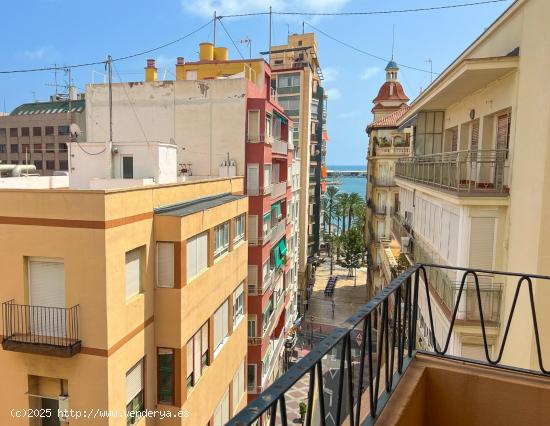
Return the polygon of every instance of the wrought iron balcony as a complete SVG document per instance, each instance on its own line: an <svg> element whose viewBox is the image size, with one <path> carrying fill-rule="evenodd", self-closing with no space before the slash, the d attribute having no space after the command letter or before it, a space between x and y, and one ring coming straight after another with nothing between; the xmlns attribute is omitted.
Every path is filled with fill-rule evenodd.
<svg viewBox="0 0 550 426"><path fill-rule="evenodd" d="M3 337L1 346L5 350L63 357L70 357L81 351L81 342L79 338L78 319L79 305L67 308L48 307L16 304L13 299L2 304Z"/></svg>
<svg viewBox="0 0 550 426"><path fill-rule="evenodd" d="M434 186L451 191L465 193L483 193L499 195L504 195L508 194L507 169L506 161L507 155L507 150L467 150L402 158L397 161L395 172L396 177Z"/></svg>
<svg viewBox="0 0 550 426"><path fill-rule="evenodd" d="M251 425L265 415L269 415L271 424L287 425L296 420L288 417L296 412L297 403L305 403L305 425L319 424L348 425L374 424L378 419L390 416L393 420L383 424L392 424L415 409L405 410L414 383L419 383L419 376L428 359L436 363L437 371L452 366L451 376L458 376L467 368L474 379L451 381L442 388L423 382L437 400L444 396L450 407L454 407L452 398L472 392L477 395L490 389L484 385L497 386L500 378L508 380L515 395L506 394L511 402L525 397L525 390L536 392L542 385L546 396L550 393L550 370L544 367L541 348L541 335L538 327L533 284L542 285L550 280L550 276L452 267L430 264L416 264L396 278L377 295L318 344L303 358L227 423L233 426ZM453 355L450 343L455 330L461 304L467 293L468 282L472 282L473 296L477 302L483 359L470 359ZM508 285L513 298L499 345L492 350L488 340L487 310L481 299L481 276L497 276ZM533 342L538 355L533 371L502 364L503 353L510 350L508 333L518 302L529 307L521 312L530 316L530 320L521 323L532 327ZM448 327L435 328L435 314L431 297L433 291L430 281L430 269L449 271L460 276L456 301ZM488 405L495 410L507 410L516 418L521 417L525 410L516 404L504 404L498 397L494 404L489 400L476 409L482 414ZM419 332L419 313L422 309L429 326L429 350L418 350ZM535 404L539 412L529 412L528 421L519 423L532 425L545 423L547 416L547 403L541 400ZM454 410L464 421L454 418L453 423L467 424L467 410L460 403ZM296 389L305 390L305 396L296 401ZM427 395L422 395L426 404L436 400ZM422 424L422 417L411 420L411 424ZM491 375L492 380L488 380L480 375ZM400 389L400 381L409 383ZM522 386L516 386L519 377ZM521 292L522 287L527 287L527 291ZM424 414L433 415L437 410ZM475 403L469 409L476 410ZM447 396L445 389L451 390Z"/></svg>

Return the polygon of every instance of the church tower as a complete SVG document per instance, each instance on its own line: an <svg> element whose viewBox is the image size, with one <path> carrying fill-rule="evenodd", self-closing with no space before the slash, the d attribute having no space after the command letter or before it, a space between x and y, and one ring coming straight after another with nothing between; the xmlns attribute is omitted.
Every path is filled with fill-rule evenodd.
<svg viewBox="0 0 550 426"><path fill-rule="evenodd" d="M382 84L376 97L373 101L374 105L372 111L374 115L374 121L375 121L394 112L403 106L406 105L409 99L406 95L402 86L398 80L398 74L399 68L397 64L392 58L388 63L385 69L386 73L386 81Z"/></svg>

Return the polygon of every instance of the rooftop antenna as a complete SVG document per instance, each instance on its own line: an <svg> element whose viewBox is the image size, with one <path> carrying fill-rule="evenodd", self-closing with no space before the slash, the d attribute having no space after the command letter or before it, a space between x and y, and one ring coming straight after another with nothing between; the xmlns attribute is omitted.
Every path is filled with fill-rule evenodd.
<svg viewBox="0 0 550 426"><path fill-rule="evenodd" d="M391 57L392 62L394 59L394 51L395 33L395 25L393 25L392 28L392 42Z"/></svg>
<svg viewBox="0 0 550 426"><path fill-rule="evenodd" d="M432 83L433 79L433 64L432 59L428 59L423 62L431 64L430 65L430 83Z"/></svg>
<svg viewBox="0 0 550 426"><path fill-rule="evenodd" d="M216 45L216 27L217 15L216 11L214 11L213 16L213 42L214 48Z"/></svg>
<svg viewBox="0 0 550 426"><path fill-rule="evenodd" d="M245 36L245 38L241 40L240 41L241 44L246 44L248 46L249 50L249 57L251 60L251 46L252 40L248 37L250 36Z"/></svg>
<svg viewBox="0 0 550 426"><path fill-rule="evenodd" d="M269 62L270 64L271 56L272 38L272 6L270 6L269 9Z"/></svg>
<svg viewBox="0 0 550 426"><path fill-rule="evenodd" d="M287 22L286 27L287 25L287 36L290 35L290 26Z"/></svg>

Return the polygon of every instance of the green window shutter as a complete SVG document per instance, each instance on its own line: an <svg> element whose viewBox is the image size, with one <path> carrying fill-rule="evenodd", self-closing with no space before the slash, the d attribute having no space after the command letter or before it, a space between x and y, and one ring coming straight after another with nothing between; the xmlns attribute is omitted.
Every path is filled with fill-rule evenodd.
<svg viewBox="0 0 550 426"><path fill-rule="evenodd" d="M287 252L287 249L286 244L284 239L282 239L279 244L278 247L282 256L285 256Z"/></svg>
<svg viewBox="0 0 550 426"><path fill-rule="evenodd" d="M282 260L279 246L277 246L274 248L275 260L275 264L276 268L280 268L282 264Z"/></svg>

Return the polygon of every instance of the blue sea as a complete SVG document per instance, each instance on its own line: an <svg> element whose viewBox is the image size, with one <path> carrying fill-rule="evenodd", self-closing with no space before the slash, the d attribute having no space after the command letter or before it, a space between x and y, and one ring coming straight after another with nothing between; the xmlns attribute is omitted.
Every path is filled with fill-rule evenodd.
<svg viewBox="0 0 550 426"><path fill-rule="evenodd" d="M348 193L355 192L359 193L363 198L366 196L366 178L352 177L340 177L339 180L342 184L338 187L339 191ZM327 170L336 170L349 171L353 170L364 171L366 170L366 165L327 165Z"/></svg>

